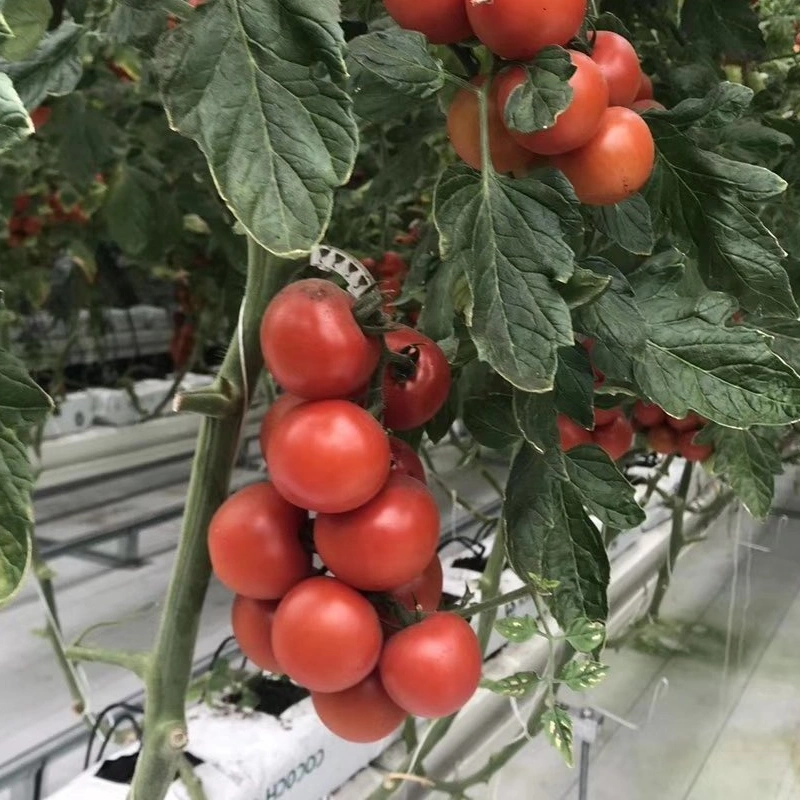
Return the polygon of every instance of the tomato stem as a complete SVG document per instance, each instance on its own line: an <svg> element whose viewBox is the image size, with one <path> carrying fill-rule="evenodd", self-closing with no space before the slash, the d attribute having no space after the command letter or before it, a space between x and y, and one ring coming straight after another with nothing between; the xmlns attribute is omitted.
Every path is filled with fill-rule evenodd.
<svg viewBox="0 0 800 800"><path fill-rule="evenodd" d="M234 415L241 407L241 393L229 382L222 379L218 382L220 388L205 388L178 393L175 397L173 403L173 410L177 413L191 412L218 419L223 419Z"/></svg>
<svg viewBox="0 0 800 800"><path fill-rule="evenodd" d="M79 646L71 646L66 649L66 657L71 661L77 661L106 664L129 670L138 676L143 677L149 665L150 659L149 653Z"/></svg>

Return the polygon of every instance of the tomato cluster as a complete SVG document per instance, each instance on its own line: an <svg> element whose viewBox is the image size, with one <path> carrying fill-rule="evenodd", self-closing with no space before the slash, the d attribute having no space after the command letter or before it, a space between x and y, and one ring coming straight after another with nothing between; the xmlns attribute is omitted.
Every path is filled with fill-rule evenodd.
<svg viewBox="0 0 800 800"><path fill-rule="evenodd" d="M595 429L590 431L584 428L567 416L562 414L557 419L562 449L567 452L578 446L595 443L615 461L620 459L632 448L635 436L633 427L621 408L609 409L595 408Z"/></svg>
<svg viewBox="0 0 800 800"><path fill-rule="evenodd" d="M693 462L703 462L712 455L714 449L709 445L703 445L695 442L696 435L708 421L692 411L685 418L679 419L668 415L660 406L639 400L635 406L633 415L636 425L646 436L648 444L655 452L667 455L678 454L687 460Z"/></svg>
<svg viewBox="0 0 800 800"><path fill-rule="evenodd" d="M398 431L414 428L429 420L446 400L450 384L449 364L435 342L404 326L386 331L384 339L364 333L354 313L354 298L328 280L308 279L290 285L275 297L262 318L261 347L268 367L285 392L263 418L260 441L271 479L234 493L216 512L209 529L209 552L216 576L237 595L233 608L233 629L242 650L258 667L285 674L309 690L319 717L334 733L353 741L376 741L390 734L408 714L435 717L453 714L472 696L480 679L482 659L477 637L468 623L456 614L438 611L442 593L442 569L437 554L441 518L418 455L407 443L389 435L379 421L360 404L376 369L382 369L385 425ZM322 566L314 569L314 554Z"/></svg>
<svg viewBox="0 0 800 800"><path fill-rule="evenodd" d="M394 303L401 295L403 284L409 273L409 266L405 259L398 253L394 251L387 251L379 260L372 258L365 258L362 262L377 282L385 299L383 306L383 312L391 316L396 311Z"/></svg>
<svg viewBox="0 0 800 800"><path fill-rule="evenodd" d="M504 68L494 79L488 95L489 150L495 171L520 175L549 161L567 176L581 202L594 205L613 205L641 190L651 176L655 159L655 144L648 126L637 112L662 107L653 98L652 80L642 72L636 50L628 40L613 31L598 31L589 38L590 56L577 49L567 50L575 70L569 82L574 94L570 104L548 129L531 133L518 132L506 124L505 111L510 98L523 87L528 79L526 68L517 63ZM424 33L433 44L452 44L475 36L498 57L513 62L528 62L544 48L552 45L565 46L577 39L587 13L587 0L536 3L523 0L434 0L424 3L413 0L384 0L389 13L401 27ZM473 168L482 168L479 102L475 91L465 87L456 94L448 113L448 135L458 155ZM478 76L471 81L477 88L484 84L487 76Z"/></svg>
<svg viewBox="0 0 800 800"><path fill-rule="evenodd" d="M58 194L53 192L46 196L47 211L43 213L40 207L41 195L38 199L29 194L21 194L14 197L13 210L8 222L8 242L10 247L20 247L28 240L39 236L46 225L60 225L69 223L84 225L88 223L89 217L79 204L68 210L64 207Z"/></svg>

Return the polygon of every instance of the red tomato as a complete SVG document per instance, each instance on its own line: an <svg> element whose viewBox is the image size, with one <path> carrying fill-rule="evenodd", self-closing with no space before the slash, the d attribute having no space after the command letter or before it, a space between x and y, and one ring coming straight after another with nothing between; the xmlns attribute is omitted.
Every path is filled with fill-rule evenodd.
<svg viewBox="0 0 800 800"><path fill-rule="evenodd" d="M349 585L365 591L387 591L401 586L421 574L436 552L440 530L440 513L433 495L422 483L406 475L393 474L377 495L364 505L346 513L317 515L314 527L314 538L317 551L322 560L335 576Z"/></svg>
<svg viewBox="0 0 800 800"><path fill-rule="evenodd" d="M376 742L386 737L398 728L408 714L395 704L386 692L377 670L355 686L340 692L330 693L312 692L311 697L316 713L325 726L336 735L348 741L360 743Z"/></svg>
<svg viewBox="0 0 800 800"><path fill-rule="evenodd" d="M651 100L654 98L654 89L652 80L646 73L642 72L641 74L639 87L634 101Z"/></svg>
<svg viewBox="0 0 800 800"><path fill-rule="evenodd" d="M387 436L381 426L368 412L351 402L340 400L323 400L299 405L286 414L274 428L269 436L266 461L272 479L278 491L294 505L320 512L341 513L359 507L376 495L386 481L390 471L390 450Z"/></svg>
<svg viewBox="0 0 800 800"><path fill-rule="evenodd" d="M423 334L406 326L387 332L385 338L386 346L392 351L409 357L414 363L413 374L403 374L403 368L391 364L387 367L384 379L384 419L387 426L396 430L408 430L418 427L433 418L447 400L452 381L450 367L444 354L437 344Z"/></svg>
<svg viewBox="0 0 800 800"><path fill-rule="evenodd" d="M436 554L421 574L405 584L393 590L390 594L409 611L414 611L418 608L425 612L432 612L438 609L443 594L443 572L441 562Z"/></svg>
<svg viewBox="0 0 800 800"><path fill-rule="evenodd" d="M697 430L706 420L694 412L690 412L685 418L676 418L668 414L666 418L667 423L676 431L681 432L692 430Z"/></svg>
<svg viewBox="0 0 800 800"><path fill-rule="evenodd" d="M380 655L382 643L382 632L377 613L367 599L340 581L327 577L315 577L304 581L293 588L280 602L273 621L272 644L276 658L286 673L299 684L314 692L339 692L354 686L363 680L374 670Z"/></svg>
<svg viewBox="0 0 800 800"><path fill-rule="evenodd" d="M662 408L656 404L647 403L641 400L637 400L633 411L634 419L644 427L648 428L657 426L662 424L666 418L666 414Z"/></svg>
<svg viewBox="0 0 800 800"><path fill-rule="evenodd" d="M457 92L448 110L447 123L448 136L455 151L464 162L475 169L480 170L482 163L480 140L480 113L478 96L472 91L464 88ZM493 89L488 96L488 124L492 165L498 173L525 173L538 161L537 157L514 141L503 123L496 98L496 93ZM473 85L480 86L485 82L485 77L479 76L472 80Z"/></svg>
<svg viewBox="0 0 800 800"><path fill-rule="evenodd" d="M612 424L619 416L624 416L623 411L619 408L608 409L596 408L594 409L595 423L596 427L601 427Z"/></svg>
<svg viewBox="0 0 800 800"><path fill-rule="evenodd" d="M352 313L353 297L329 281L318 279L307 279L290 284L275 297L268 307L261 325L261 347L266 364L278 383L288 392L304 399L324 399L348 396L366 383L377 366L380 356L380 343L377 338L365 336Z"/></svg>
<svg viewBox="0 0 800 800"><path fill-rule="evenodd" d="M583 145L591 139L599 126L601 118L608 105L608 89L606 81L597 64L584 54L576 51L568 51L576 70L569 83L573 90L573 99L567 109L558 116L554 126L546 130L534 133L521 133L508 128L509 132L516 142L532 152L544 155L549 155L567 152ZM497 92L499 113L503 119L509 97L516 88L523 85L526 79L526 71L518 65L501 74L497 81Z"/></svg>
<svg viewBox="0 0 800 800"><path fill-rule="evenodd" d="M678 450L681 456L691 462L703 462L711 456L713 452L713 447L709 445L702 445L694 443L694 439L698 432L697 430L689 430L681 433L678 438Z"/></svg>
<svg viewBox="0 0 800 800"><path fill-rule="evenodd" d="M578 34L587 12L587 0L543 0L535 2L528 0L465 0L468 18L477 37L496 54L508 60L528 61L547 45L564 45Z"/></svg>
<svg viewBox="0 0 800 800"><path fill-rule="evenodd" d="M604 114L597 133L586 145L571 152L553 157L553 164L563 172L571 182L579 199L585 204L598 205L613 205L638 192L647 182L652 172L655 160L655 144L647 123L634 111L626 108L610 107Z"/></svg>
<svg viewBox="0 0 800 800"><path fill-rule="evenodd" d="M28 194L20 194L15 197L13 201L13 209L16 214L22 214L28 210L31 204L32 200L31 196Z"/></svg>
<svg viewBox="0 0 800 800"><path fill-rule="evenodd" d="M30 112L30 117L34 127L35 131L38 131L49 122L52 116L52 111L51 107L41 106Z"/></svg>
<svg viewBox="0 0 800 800"><path fill-rule="evenodd" d="M655 452L666 455L677 453L678 443L678 437L675 431L668 426L662 424L650 429L647 434L647 440L649 445Z"/></svg>
<svg viewBox="0 0 800 800"><path fill-rule="evenodd" d="M423 3L418 0L384 0L385 7L390 16L403 28L423 33L432 44L452 44L471 37L472 31L467 15L464 0L427 0Z"/></svg>
<svg viewBox="0 0 800 800"><path fill-rule="evenodd" d="M266 461L267 446L271 433L280 420L284 418L289 411L307 401L290 394L283 394L274 402L265 415L260 426L260 447L262 455Z"/></svg>
<svg viewBox="0 0 800 800"><path fill-rule="evenodd" d="M238 491L223 503L212 518L209 528L208 546L214 572L224 585L238 594L257 599L278 599L296 584L308 576L311 570L311 555L302 546L299 536L300 530L306 518L305 512L289 503L279 494L271 483L261 482Z"/></svg>
<svg viewBox="0 0 800 800"><path fill-rule="evenodd" d="M423 484L427 484L427 480L425 470L422 461L412 447L402 440L395 437L389 437L389 442L391 454L391 469L397 473L407 475L418 480Z"/></svg>
<svg viewBox="0 0 800 800"><path fill-rule="evenodd" d="M617 461L631 449L634 441L634 432L631 423L623 416L619 416L610 424L595 430L593 438L594 442L604 450L612 460Z"/></svg>
<svg viewBox="0 0 800 800"><path fill-rule="evenodd" d="M174 331L170 344L170 355L175 369L180 370L187 366L194 351L196 339L194 326L191 322L185 321Z"/></svg>
<svg viewBox="0 0 800 800"><path fill-rule="evenodd" d="M659 102L653 99L644 99L635 101L631 104L630 108L638 113L642 113L651 110L666 110L665 106Z"/></svg>
<svg viewBox="0 0 800 800"><path fill-rule="evenodd" d="M282 670L275 657L271 643L272 627L278 602L263 600L257 600L237 595L232 606L232 623L234 636L243 654L258 667L273 673L281 673Z"/></svg>
<svg viewBox="0 0 800 800"><path fill-rule="evenodd" d="M392 251L387 251L384 255L377 267L378 274L383 278L388 279L393 278L402 282L407 276L409 271L409 267L406 261L399 253Z"/></svg>
<svg viewBox="0 0 800 800"><path fill-rule="evenodd" d="M561 448L564 452L568 452L578 446L593 443L592 434L565 415L559 414L557 421L560 437Z"/></svg>
<svg viewBox="0 0 800 800"><path fill-rule="evenodd" d="M471 698L479 685L482 669L482 653L476 634L465 620L452 613L438 612L396 634L386 643L379 665L381 678L387 692L397 705L414 715L429 718L443 717L455 713Z"/></svg>
<svg viewBox="0 0 800 800"><path fill-rule="evenodd" d="M29 236L38 236L41 232L43 228L43 222L41 218L37 216L25 217L22 223L22 229L25 234Z"/></svg>
<svg viewBox="0 0 800 800"><path fill-rule="evenodd" d="M609 90L609 106L630 106L636 98L641 84L642 74L638 56L632 44L622 36L610 31L598 31L595 38L592 59L597 63L606 79Z"/></svg>

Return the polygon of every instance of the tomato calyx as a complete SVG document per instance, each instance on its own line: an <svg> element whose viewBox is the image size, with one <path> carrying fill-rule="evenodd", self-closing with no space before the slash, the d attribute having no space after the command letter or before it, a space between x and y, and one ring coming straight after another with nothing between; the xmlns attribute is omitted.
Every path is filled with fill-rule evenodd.
<svg viewBox="0 0 800 800"><path fill-rule="evenodd" d="M399 351L389 351L387 368L396 382L400 384L406 383L414 380L417 372L417 368L421 354L419 347L412 344L404 347Z"/></svg>

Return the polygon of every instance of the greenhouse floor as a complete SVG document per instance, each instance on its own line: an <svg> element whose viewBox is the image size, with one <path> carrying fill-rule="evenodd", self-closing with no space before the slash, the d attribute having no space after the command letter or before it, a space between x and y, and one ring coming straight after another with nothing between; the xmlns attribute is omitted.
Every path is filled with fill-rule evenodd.
<svg viewBox="0 0 800 800"><path fill-rule="evenodd" d="M566 698L576 709L589 705L623 720L625 725L607 716L591 749L586 800L800 800L800 524L779 515L760 526L732 512L715 525L712 539L695 547L679 565L663 611L665 619L683 624L664 630L664 645L673 649L644 649L630 641L603 654L611 668L608 679L584 697L573 695ZM471 789L470 797L482 800L565 800L579 797L579 768L569 769L540 738L531 743L488 786ZM480 756L458 768L461 775L480 767L488 754L519 733L519 724L513 723L487 744ZM800 498L783 505L784 509L800 509ZM576 739L576 758L581 747Z"/></svg>

